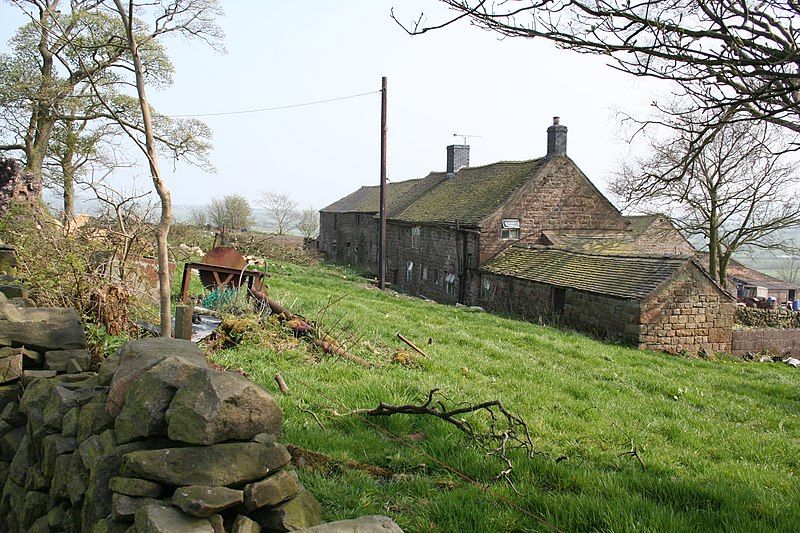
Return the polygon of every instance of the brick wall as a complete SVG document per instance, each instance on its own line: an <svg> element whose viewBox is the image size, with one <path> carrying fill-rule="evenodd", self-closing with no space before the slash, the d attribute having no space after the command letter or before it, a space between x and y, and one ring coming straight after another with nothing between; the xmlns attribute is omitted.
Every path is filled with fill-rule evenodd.
<svg viewBox="0 0 800 533"><path fill-rule="evenodd" d="M446 226L428 225L424 224L416 225L390 221L387 227L387 278L394 287L407 293L430 298L443 303L472 303L477 285L475 281L478 264L478 235L474 232L465 231ZM446 280L448 275L454 276L452 292L448 293ZM419 227L419 234L412 247L412 231L414 227ZM466 237L466 259L464 255L464 241ZM411 261L411 272L407 270ZM464 275L466 266L466 280Z"/></svg>
<svg viewBox="0 0 800 533"><path fill-rule="evenodd" d="M320 212L320 231L318 239L318 248L325 256L328 261L339 264L354 266L372 275L377 275L377 256L379 223L372 213L338 213Z"/></svg>
<svg viewBox="0 0 800 533"><path fill-rule="evenodd" d="M629 224L598 190L593 187L574 163L568 157L553 157L537 179L533 180L514 193L507 203L495 213L484 221L481 233L481 253L482 261L487 260L512 243L501 239L501 226L503 218L520 219L522 237L538 235L543 229L625 229Z"/></svg>
<svg viewBox="0 0 800 533"><path fill-rule="evenodd" d="M800 356L800 329L775 329L764 328L760 329L738 330L732 331L732 347L731 351L734 355L742 357L750 353L755 354L766 353L785 357L792 356L796 357Z"/></svg>
<svg viewBox="0 0 800 533"><path fill-rule="evenodd" d="M639 347L676 353L683 351L695 353L702 349L709 353L718 352L729 352L731 348L731 335L735 305L733 300L722 293L700 270L696 265L690 263L670 283L644 302L641 314L641 320L644 325L639 342Z"/></svg>

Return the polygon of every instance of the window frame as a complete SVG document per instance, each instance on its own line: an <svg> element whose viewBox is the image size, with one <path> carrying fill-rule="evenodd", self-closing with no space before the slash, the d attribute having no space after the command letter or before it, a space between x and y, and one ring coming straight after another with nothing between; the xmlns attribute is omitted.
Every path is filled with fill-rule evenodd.
<svg viewBox="0 0 800 533"><path fill-rule="evenodd" d="M414 226L410 228L411 244L411 248L418 249L420 244L421 230L421 226Z"/></svg>

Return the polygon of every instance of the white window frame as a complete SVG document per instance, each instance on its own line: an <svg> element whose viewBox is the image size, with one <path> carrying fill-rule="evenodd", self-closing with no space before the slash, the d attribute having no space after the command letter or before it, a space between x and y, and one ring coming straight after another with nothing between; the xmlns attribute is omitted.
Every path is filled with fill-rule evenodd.
<svg viewBox="0 0 800 533"><path fill-rule="evenodd" d="M411 248L419 248L421 232L421 226L415 226L410 229L411 241Z"/></svg>
<svg viewBox="0 0 800 533"><path fill-rule="evenodd" d="M407 261L406 276L406 282L410 284L411 283L413 282L413 269L414 265L413 261L408 260L410 261Z"/></svg>
<svg viewBox="0 0 800 533"><path fill-rule="evenodd" d="M455 274L450 273L445 276L445 293L449 295L455 294L455 285L457 280Z"/></svg>
<svg viewBox="0 0 800 533"><path fill-rule="evenodd" d="M520 228L505 228L501 230L501 240L520 240Z"/></svg>

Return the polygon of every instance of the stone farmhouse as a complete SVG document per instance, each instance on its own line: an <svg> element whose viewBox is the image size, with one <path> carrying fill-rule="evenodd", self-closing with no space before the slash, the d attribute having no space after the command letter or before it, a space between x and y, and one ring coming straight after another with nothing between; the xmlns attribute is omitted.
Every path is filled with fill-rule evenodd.
<svg viewBox="0 0 800 533"><path fill-rule="evenodd" d="M387 280L398 290L446 303L475 305L532 318L554 315L567 324L608 336L628 339L641 347L672 351L729 351L734 299L714 283L693 260L695 250L663 216L624 217L566 154L567 128L556 118L547 131L547 155L529 161L511 161L469 167L469 145L448 145L445 172L432 172L424 178L392 183L387 188ZM319 248L331 262L353 265L374 276L377 271L379 187L368 185L320 210Z"/></svg>

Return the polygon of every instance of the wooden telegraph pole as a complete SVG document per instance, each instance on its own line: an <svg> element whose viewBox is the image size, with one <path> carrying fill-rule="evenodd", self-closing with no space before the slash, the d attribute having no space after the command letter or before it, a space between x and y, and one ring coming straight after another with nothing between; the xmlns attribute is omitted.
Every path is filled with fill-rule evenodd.
<svg viewBox="0 0 800 533"><path fill-rule="evenodd" d="M379 282L378 286L380 290L384 290L386 281L386 252L387 238L386 207L386 185L387 179L386 175L387 163L386 150L387 152L387 78L382 76L381 103L381 152L380 175L380 197L379 210L380 221L379 238L378 261Z"/></svg>

